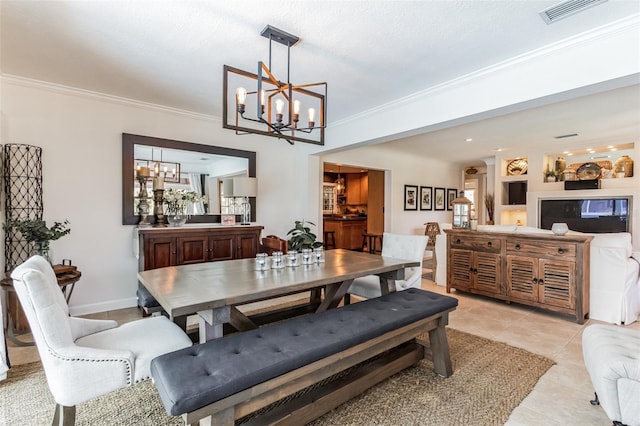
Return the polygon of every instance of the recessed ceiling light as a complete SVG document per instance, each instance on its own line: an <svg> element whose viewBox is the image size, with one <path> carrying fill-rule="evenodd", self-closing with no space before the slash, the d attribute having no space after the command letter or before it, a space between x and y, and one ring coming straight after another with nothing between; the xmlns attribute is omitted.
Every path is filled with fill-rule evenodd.
<svg viewBox="0 0 640 426"><path fill-rule="evenodd" d="M504 150L501 148L496 148L495 150L496 152L500 152Z"/></svg>
<svg viewBox="0 0 640 426"><path fill-rule="evenodd" d="M569 154L569 151L565 151L562 153L566 154Z"/></svg>
<svg viewBox="0 0 640 426"><path fill-rule="evenodd" d="M611 145L610 145L606 148L611 149L615 147Z"/></svg>
<svg viewBox="0 0 640 426"><path fill-rule="evenodd" d="M569 153L566 155L571 156L573 155L573 153Z"/></svg>
<svg viewBox="0 0 640 426"><path fill-rule="evenodd" d="M611 148L610 151L617 151L617 148Z"/></svg>
<svg viewBox="0 0 640 426"><path fill-rule="evenodd" d="M465 141L467 142L471 142L474 140L471 138L466 138Z"/></svg>

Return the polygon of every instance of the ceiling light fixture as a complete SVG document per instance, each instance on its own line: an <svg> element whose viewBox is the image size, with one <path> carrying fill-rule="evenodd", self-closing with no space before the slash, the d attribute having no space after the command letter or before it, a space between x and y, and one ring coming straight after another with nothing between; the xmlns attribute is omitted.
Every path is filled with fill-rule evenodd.
<svg viewBox="0 0 640 426"><path fill-rule="evenodd" d="M327 82L299 85L293 85L290 81L290 48L298 42L300 38L268 25L262 30L261 35L269 39L269 59L268 66L261 61L258 62L258 74L253 74L224 64L223 89L223 127L235 130L237 135L256 134L284 139L291 144L297 141L324 145L324 131L325 127L327 86ZM273 41L287 46L287 74L286 82L282 82L271 73L272 45ZM307 107L308 119L306 125L300 124L300 110ZM228 111L230 106L235 110L235 117L229 117ZM255 90L246 89L250 84L255 84ZM233 93L228 93L229 86L236 88ZM255 110L255 116L247 111Z"/></svg>
<svg viewBox="0 0 640 426"><path fill-rule="evenodd" d="M336 184L336 190L338 195L344 195L345 189L345 181L343 177L341 177L340 172L340 166L338 166L338 176L335 182Z"/></svg>

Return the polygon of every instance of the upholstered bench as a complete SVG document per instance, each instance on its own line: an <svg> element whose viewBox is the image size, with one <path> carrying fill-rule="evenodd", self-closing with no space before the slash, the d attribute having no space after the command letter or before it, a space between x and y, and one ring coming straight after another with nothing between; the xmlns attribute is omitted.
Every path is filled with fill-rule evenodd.
<svg viewBox="0 0 640 426"><path fill-rule="evenodd" d="M417 337L428 331L434 367L437 374L448 377L452 372L445 327L448 323L448 314L457 307L458 299L413 288L354 304L265 326L258 329L235 334L161 356L153 360L151 366L152 375L166 410L171 415L182 415L187 424L193 424L205 417L212 416L211 425L233 425L235 420L365 361L363 369L352 369L339 381L340 386L318 386L312 391L256 418L256 424L267 424L284 415L295 424L304 424L318 417L393 374L419 362L425 355L423 344Z"/></svg>
<svg viewBox="0 0 640 426"><path fill-rule="evenodd" d="M142 309L145 315L146 316L150 315L155 312L161 312L162 308L158 302L142 284L138 284L138 289L136 293L138 306Z"/></svg>
<svg viewBox="0 0 640 426"><path fill-rule="evenodd" d="M596 393L596 399L592 401L592 405L601 405L608 417L612 420L614 425L640 426L640 334L638 330L609 325L595 324L587 327L583 332L582 341L584 361Z"/></svg>

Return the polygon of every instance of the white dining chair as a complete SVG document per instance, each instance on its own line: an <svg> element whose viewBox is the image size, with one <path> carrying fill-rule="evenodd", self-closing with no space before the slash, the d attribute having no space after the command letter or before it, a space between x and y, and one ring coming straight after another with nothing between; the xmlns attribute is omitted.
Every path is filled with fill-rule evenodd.
<svg viewBox="0 0 640 426"><path fill-rule="evenodd" d="M426 235L408 235L388 233L383 233L382 256L419 262L420 266L405 268L405 276L404 280L397 280L395 284L397 292L412 287L421 287L422 267L422 262L428 239ZM349 295L355 295L367 299L381 296L380 281L379 277L375 275L371 275L355 279L348 291L346 301L348 304Z"/></svg>
<svg viewBox="0 0 640 426"><path fill-rule="evenodd" d="M161 316L134 321L118 326L117 321L85 319L69 316L69 309L51 266L42 256L33 256L11 272L14 288L25 313L39 353L51 393L56 403L53 425L73 425L75 421L75 405L112 391L150 378L150 363L153 358L165 353L191 346L192 342L180 328L166 318Z"/></svg>

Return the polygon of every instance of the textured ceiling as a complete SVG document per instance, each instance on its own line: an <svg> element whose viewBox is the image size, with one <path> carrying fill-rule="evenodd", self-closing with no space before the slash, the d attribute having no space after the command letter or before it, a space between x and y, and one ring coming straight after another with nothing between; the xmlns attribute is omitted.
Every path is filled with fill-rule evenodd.
<svg viewBox="0 0 640 426"><path fill-rule="evenodd" d="M222 1L49 1L1 1L1 65L3 74L25 77L215 116L221 116L223 63L255 72L258 60L268 60L268 40L258 35L265 25L270 24L300 37L302 41L292 48L291 81L296 84L326 81L329 89L328 118L329 124L488 66L639 12L640 2L633 0L612 0L547 26L537 13L559 1ZM286 48L275 44L272 68L278 77L285 78Z"/></svg>

